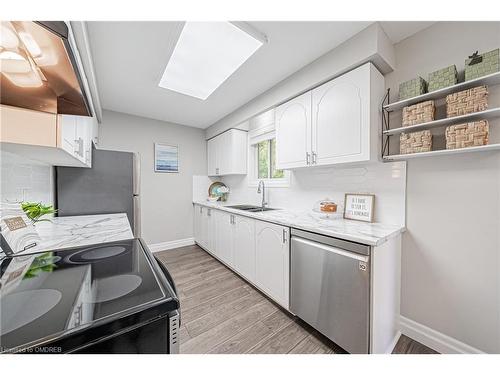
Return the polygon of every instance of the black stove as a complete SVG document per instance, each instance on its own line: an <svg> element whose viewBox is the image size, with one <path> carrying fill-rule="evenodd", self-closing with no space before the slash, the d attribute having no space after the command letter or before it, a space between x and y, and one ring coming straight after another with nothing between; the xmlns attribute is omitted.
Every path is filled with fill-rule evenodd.
<svg viewBox="0 0 500 375"><path fill-rule="evenodd" d="M4 258L0 263L0 352L49 353L86 352L99 353L165 353L178 351L177 330L179 322L179 303L173 282L164 266L158 264L142 240L135 239L97 245Z"/></svg>

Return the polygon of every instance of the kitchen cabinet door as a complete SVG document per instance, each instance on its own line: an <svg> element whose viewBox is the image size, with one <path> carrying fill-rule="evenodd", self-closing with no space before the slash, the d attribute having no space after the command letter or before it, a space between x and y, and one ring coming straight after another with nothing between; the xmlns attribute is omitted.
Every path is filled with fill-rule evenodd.
<svg viewBox="0 0 500 375"><path fill-rule="evenodd" d="M256 284L260 288L272 298L285 308L289 310L289 262L290 258L289 241L289 228L282 226L265 222L256 221L255 225L256 237Z"/></svg>
<svg viewBox="0 0 500 375"><path fill-rule="evenodd" d="M206 250L208 250L208 238L209 224L208 209L205 207L200 207L200 219L199 240L198 244Z"/></svg>
<svg viewBox="0 0 500 375"><path fill-rule="evenodd" d="M255 261L256 257L255 250L255 220L240 216L234 215L233 246L232 244L233 252L233 263L235 270L252 283L255 283Z"/></svg>
<svg viewBox="0 0 500 375"><path fill-rule="evenodd" d="M218 253L216 245L216 222L214 214L215 210L210 208L206 208L206 220L207 224L206 231L206 250L218 257Z"/></svg>
<svg viewBox="0 0 500 375"><path fill-rule="evenodd" d="M222 133L207 141L207 167L209 176L218 176L240 174L247 174L247 133L248 132L236 129L231 129Z"/></svg>
<svg viewBox="0 0 500 375"><path fill-rule="evenodd" d="M363 66L322 85L312 91L312 164L317 165L326 165L347 162L365 161L370 159L370 63Z"/></svg>
<svg viewBox="0 0 500 375"><path fill-rule="evenodd" d="M219 259L228 265L233 267L233 253L232 249L233 241L233 228L232 219L234 216L226 212L216 210L214 216L216 224L215 227L215 234L216 232L215 241L216 253Z"/></svg>
<svg viewBox="0 0 500 375"><path fill-rule="evenodd" d="M311 92L309 91L283 104L277 108L275 114L276 136L276 164L277 169L283 169L309 166L311 155Z"/></svg>
<svg viewBox="0 0 500 375"><path fill-rule="evenodd" d="M61 132L61 138L60 147L73 157L77 154L78 150L76 142L77 138L77 116L69 115L59 115L59 128Z"/></svg>
<svg viewBox="0 0 500 375"><path fill-rule="evenodd" d="M207 155L208 171L208 175L211 176L215 176L218 174L217 171L217 151L218 153L217 146L217 137L216 137L207 141Z"/></svg>
<svg viewBox="0 0 500 375"><path fill-rule="evenodd" d="M201 228L203 217L203 207L198 205L194 205L193 220L193 224L194 238L196 243L201 244Z"/></svg>

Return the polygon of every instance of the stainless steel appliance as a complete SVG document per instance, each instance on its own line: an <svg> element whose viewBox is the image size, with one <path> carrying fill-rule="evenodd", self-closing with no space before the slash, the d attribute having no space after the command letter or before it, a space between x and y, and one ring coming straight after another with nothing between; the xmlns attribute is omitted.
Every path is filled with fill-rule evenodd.
<svg viewBox="0 0 500 375"><path fill-rule="evenodd" d="M0 87L0 103L44 112L85 116L92 116L91 108L87 99L82 78L79 72L72 36L68 25L63 21L0 21L2 35L0 49L2 59Z"/></svg>
<svg viewBox="0 0 500 375"><path fill-rule="evenodd" d="M290 308L292 312L350 353L369 353L370 285L370 246L320 235L296 229L291 229L291 277Z"/></svg>
<svg viewBox="0 0 500 375"><path fill-rule="evenodd" d="M135 237L140 237L141 232L140 219L140 162L138 154L127 152L94 149L92 153L92 168L56 167L56 204L59 216L68 216L117 213L127 213L128 218Z"/></svg>

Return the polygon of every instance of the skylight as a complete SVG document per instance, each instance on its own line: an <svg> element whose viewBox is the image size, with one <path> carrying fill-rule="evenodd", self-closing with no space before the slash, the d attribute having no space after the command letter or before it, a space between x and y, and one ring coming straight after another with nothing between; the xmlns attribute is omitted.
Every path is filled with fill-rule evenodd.
<svg viewBox="0 0 500 375"><path fill-rule="evenodd" d="M252 36L230 22L186 22L172 55L166 67L159 84L160 87L205 100L252 55L263 45L262 41Z"/></svg>

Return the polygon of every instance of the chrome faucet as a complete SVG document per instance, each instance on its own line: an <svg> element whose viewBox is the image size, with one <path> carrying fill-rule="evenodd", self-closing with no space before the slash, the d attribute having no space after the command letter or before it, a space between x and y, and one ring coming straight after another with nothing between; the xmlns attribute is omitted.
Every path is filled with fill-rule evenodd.
<svg viewBox="0 0 500 375"><path fill-rule="evenodd" d="M262 199L261 208L264 212L265 207L267 204L267 202L265 200L265 185L263 180L260 180L258 186L257 194L258 193L262 193Z"/></svg>

